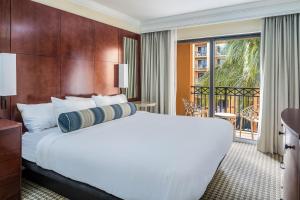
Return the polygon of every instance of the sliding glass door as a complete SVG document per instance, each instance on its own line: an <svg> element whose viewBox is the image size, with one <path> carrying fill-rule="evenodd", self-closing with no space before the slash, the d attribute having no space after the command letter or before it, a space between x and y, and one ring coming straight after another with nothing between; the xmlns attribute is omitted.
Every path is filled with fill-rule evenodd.
<svg viewBox="0 0 300 200"><path fill-rule="evenodd" d="M259 64L260 58L260 36L257 34L249 35L213 38L200 40L193 43L194 53L193 57L194 63L194 81L193 90L194 100L201 112L207 114L206 116L223 118L232 122L236 130L236 136L254 140L257 138L257 128L259 104L260 84Z"/></svg>

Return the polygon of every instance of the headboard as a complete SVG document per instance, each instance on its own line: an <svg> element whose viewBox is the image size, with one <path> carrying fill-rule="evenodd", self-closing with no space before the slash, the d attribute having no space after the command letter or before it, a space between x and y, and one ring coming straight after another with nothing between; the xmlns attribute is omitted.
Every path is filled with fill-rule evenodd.
<svg viewBox="0 0 300 200"><path fill-rule="evenodd" d="M123 62L123 50L122 39L125 35L137 39L140 47L140 35L69 13L28 0L0 0L0 11L1 15L0 24L0 30L4 37L0 37L0 52L9 52L17 54L17 95L7 99L8 109L0 111L0 117L21 121L20 115L16 108L16 103L40 103L49 102L51 96L58 97L63 97L67 95L84 96L89 96L93 94L113 95L119 93L119 88L117 87L118 75L117 64ZM140 73L140 58L138 61L138 70Z"/></svg>

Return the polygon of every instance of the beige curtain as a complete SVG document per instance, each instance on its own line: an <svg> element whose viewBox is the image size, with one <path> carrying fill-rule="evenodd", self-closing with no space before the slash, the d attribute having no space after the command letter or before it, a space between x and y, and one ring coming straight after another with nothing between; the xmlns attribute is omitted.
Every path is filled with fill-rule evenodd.
<svg viewBox="0 0 300 200"><path fill-rule="evenodd" d="M123 39L124 59L124 63L127 64L128 64L128 83L127 98L135 98L138 96L137 91L138 93L137 82L137 40L125 37Z"/></svg>
<svg viewBox="0 0 300 200"><path fill-rule="evenodd" d="M300 60L300 15L298 14L284 16L272 17L264 19L264 25L262 34L261 63L261 102L259 130L261 135L258 144L258 150L268 153L276 153L283 154L283 137L278 134L281 129L281 112L286 108L299 108Z"/></svg>
<svg viewBox="0 0 300 200"><path fill-rule="evenodd" d="M142 34L142 50L141 54L142 58L141 73L142 96L142 101L154 102L158 105L151 111L158 113L176 115L176 46L177 42L176 31L172 30L173 31L165 31L148 33Z"/></svg>

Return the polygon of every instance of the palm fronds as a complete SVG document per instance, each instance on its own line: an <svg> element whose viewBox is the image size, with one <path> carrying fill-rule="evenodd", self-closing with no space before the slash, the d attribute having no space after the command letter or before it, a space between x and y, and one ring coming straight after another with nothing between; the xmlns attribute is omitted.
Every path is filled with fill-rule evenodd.
<svg viewBox="0 0 300 200"><path fill-rule="evenodd" d="M215 68L215 75L214 73L215 81L215 86L245 87L259 87L259 78L260 46L260 38L250 38L248 39L230 40L227 45L226 50L227 55L224 64ZM209 72L208 72L202 76L199 82L201 86L209 86Z"/></svg>

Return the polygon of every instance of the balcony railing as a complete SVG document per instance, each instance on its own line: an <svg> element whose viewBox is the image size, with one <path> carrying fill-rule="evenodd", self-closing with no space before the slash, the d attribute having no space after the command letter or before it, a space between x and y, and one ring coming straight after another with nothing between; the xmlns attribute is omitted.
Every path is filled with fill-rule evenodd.
<svg viewBox="0 0 300 200"><path fill-rule="evenodd" d="M206 57L207 55L206 49L205 51L200 52L202 51L195 51L195 57Z"/></svg>
<svg viewBox="0 0 300 200"><path fill-rule="evenodd" d="M260 88L251 88L229 87L215 87L213 96L214 98L214 105L213 107L215 112L220 112L231 113L236 114L237 118L236 125L235 129L239 129L240 123L240 112L249 106L253 106L255 110L259 111L259 106ZM210 87L192 86L192 93L195 104L202 110L207 110L210 108L209 103L210 91ZM242 130L249 130L249 122L244 120L242 124L243 124Z"/></svg>
<svg viewBox="0 0 300 200"><path fill-rule="evenodd" d="M204 72L208 71L208 67L206 66L201 66L195 65L194 70L197 71L204 71Z"/></svg>

